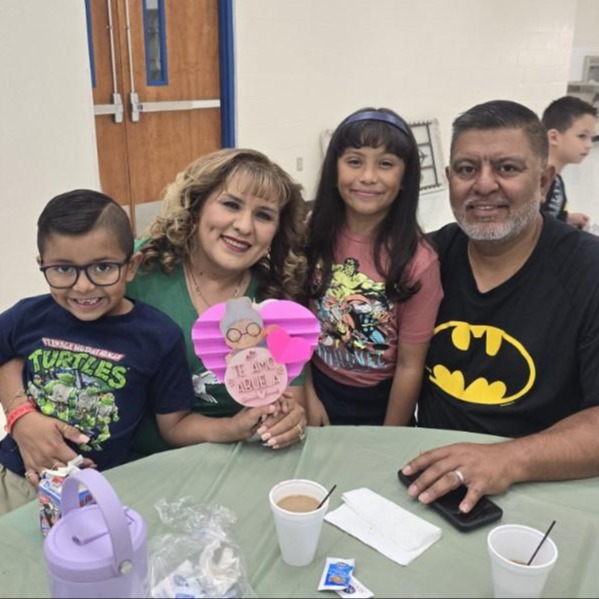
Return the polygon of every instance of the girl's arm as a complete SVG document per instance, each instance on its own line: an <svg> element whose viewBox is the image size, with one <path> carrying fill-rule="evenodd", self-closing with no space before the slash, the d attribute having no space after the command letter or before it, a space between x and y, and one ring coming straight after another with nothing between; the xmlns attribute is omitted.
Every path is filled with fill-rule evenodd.
<svg viewBox="0 0 599 599"><path fill-rule="evenodd" d="M384 422L384 426L404 426L409 424L414 414L421 387L426 356L430 341L414 344L398 343L397 352L397 361Z"/></svg>
<svg viewBox="0 0 599 599"><path fill-rule="evenodd" d="M418 251L420 257L421 269L416 272L414 278L420 282L420 290L405 303L401 320L401 335L416 340L412 343L406 343L398 339L396 366L384 425L407 425L413 417L420 392L427 353L434 328L440 303L443 297L438 257L426 244L422 244ZM427 340L418 342L421 338ZM414 259L418 262L418 256Z"/></svg>
<svg viewBox="0 0 599 599"><path fill-rule="evenodd" d="M306 365L306 379L305 390L307 413L308 424L312 426L326 426L330 425L329 417L324 406L317 395L313 385L311 365Z"/></svg>

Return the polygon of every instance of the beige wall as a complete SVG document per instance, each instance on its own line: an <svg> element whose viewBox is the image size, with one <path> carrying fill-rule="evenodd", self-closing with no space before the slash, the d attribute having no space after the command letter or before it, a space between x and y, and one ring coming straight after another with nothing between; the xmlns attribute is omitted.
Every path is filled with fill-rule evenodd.
<svg viewBox="0 0 599 599"><path fill-rule="evenodd" d="M576 22L576 28L574 42L574 46L597 46L599 34L599 0L578 0L578 8Z"/></svg>
<svg viewBox="0 0 599 599"><path fill-rule="evenodd" d="M99 185L95 144L95 138L84 10L84 3L71 0L20 0L16 1L2 0L0 4L0 77L2 84L0 99L0 252L2 258L0 292L0 311L21 297L41 292L46 289L35 262L36 219L41 209L52 196L69 188L81 186L95 187Z"/></svg>

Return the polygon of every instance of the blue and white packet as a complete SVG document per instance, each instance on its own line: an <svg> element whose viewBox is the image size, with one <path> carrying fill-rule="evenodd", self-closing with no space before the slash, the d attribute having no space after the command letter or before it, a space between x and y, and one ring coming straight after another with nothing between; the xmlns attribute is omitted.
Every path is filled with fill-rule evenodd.
<svg viewBox="0 0 599 599"><path fill-rule="evenodd" d="M350 585L352 572L355 568L355 561L353 558L347 559L335 557L327 557L325 565L317 591L330 590L337 591L346 589Z"/></svg>

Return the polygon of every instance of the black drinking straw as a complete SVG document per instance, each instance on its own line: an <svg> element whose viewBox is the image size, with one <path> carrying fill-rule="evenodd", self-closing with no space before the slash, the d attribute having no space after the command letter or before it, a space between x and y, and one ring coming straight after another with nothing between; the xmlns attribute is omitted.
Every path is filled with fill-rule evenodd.
<svg viewBox="0 0 599 599"><path fill-rule="evenodd" d="M328 492L319 504L316 509L319 509L326 501L331 495L336 488L338 486L335 484Z"/></svg>
<svg viewBox="0 0 599 599"><path fill-rule="evenodd" d="M535 557L551 531L556 523L555 519L549 527L547 531L534 552L526 565L530 566L532 562Z"/></svg>

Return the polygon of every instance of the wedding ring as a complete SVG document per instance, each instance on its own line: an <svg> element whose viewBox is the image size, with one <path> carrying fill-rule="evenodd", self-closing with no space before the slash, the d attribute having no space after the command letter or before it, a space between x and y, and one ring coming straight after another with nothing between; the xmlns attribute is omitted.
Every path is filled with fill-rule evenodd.
<svg viewBox="0 0 599 599"><path fill-rule="evenodd" d="M453 472L459 480L460 484L461 485L465 485L465 480L464 476L459 469L454 469Z"/></svg>
<svg viewBox="0 0 599 599"><path fill-rule="evenodd" d="M63 423L60 428L61 434L65 435L69 426L67 423Z"/></svg>
<svg viewBox="0 0 599 599"><path fill-rule="evenodd" d="M299 441L304 441L304 440L306 437L306 433L304 428L298 423L296 426L298 428L299 432Z"/></svg>
<svg viewBox="0 0 599 599"><path fill-rule="evenodd" d="M55 470L61 467L62 467L62 462L58 461L55 461L51 467L51 470Z"/></svg>
<svg viewBox="0 0 599 599"><path fill-rule="evenodd" d="M36 477L37 479L37 473L34 471L27 470L24 475L28 482L30 477Z"/></svg>

